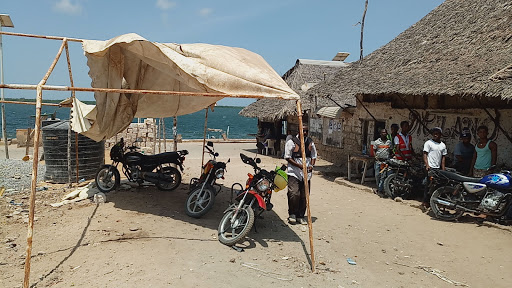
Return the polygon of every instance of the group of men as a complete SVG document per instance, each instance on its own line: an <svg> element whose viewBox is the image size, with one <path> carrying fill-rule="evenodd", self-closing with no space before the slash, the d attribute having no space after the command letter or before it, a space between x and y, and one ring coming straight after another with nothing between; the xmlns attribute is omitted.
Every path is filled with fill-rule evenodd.
<svg viewBox="0 0 512 288"><path fill-rule="evenodd" d="M482 177L490 173L489 169L496 165L497 157L497 144L488 138L488 128L480 125L477 129L478 142L475 147L471 142L471 135L469 129L464 129L460 136L460 142L455 146L453 167L460 173L467 176ZM409 161L415 156L422 155L415 153L412 144L412 137L409 133L410 126L408 121L401 121L400 127L396 124L391 125L391 135L384 129L380 129L380 136L374 143L373 148L375 156L375 174L377 186L376 193L383 195L384 181L387 175L381 173L382 164L387 160L393 157L398 160ZM288 222L292 224L308 224L305 219L306 203L305 179L302 167L301 147L298 135L290 135L286 140L284 156L288 163L287 169L288 181ZM436 127L430 130L432 137L424 143L422 157L426 170L437 169L446 170L446 156L448 152L446 146L442 141L442 128ZM303 130L304 135L308 185L309 186L317 156L315 144L308 136L309 129L305 124ZM428 189L425 190L422 206L428 209L430 196Z"/></svg>
<svg viewBox="0 0 512 288"><path fill-rule="evenodd" d="M497 147L496 143L488 138L488 128L485 126L478 126L477 131L478 141L475 147L471 142L471 135L469 129L465 128L460 135L460 141L456 146L454 150L454 161L452 166L460 173L467 176L482 177L492 172L490 169L496 165L497 157ZM406 121L400 122L400 132L398 132L398 124L391 125L391 135L388 134L386 129L380 129L380 136L374 143L373 148L375 152L375 175L377 186L376 193L383 195L384 181L387 175L381 172L381 168L386 160L394 157L398 160L409 161L416 155L413 149L412 142L412 137L409 133L410 129L410 124ZM436 127L430 130L432 137L424 143L422 156L426 171L433 169L446 169L446 156L448 153L445 143L442 142L442 128ZM428 209L430 196L428 189L425 189L422 206Z"/></svg>

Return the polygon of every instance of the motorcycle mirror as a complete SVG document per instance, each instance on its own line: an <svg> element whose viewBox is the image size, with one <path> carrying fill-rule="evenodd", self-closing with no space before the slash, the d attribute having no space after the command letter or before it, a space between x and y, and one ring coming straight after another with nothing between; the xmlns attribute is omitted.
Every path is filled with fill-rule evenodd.
<svg viewBox="0 0 512 288"><path fill-rule="evenodd" d="M230 163L230 159L229 157L226 163L226 164L229 163Z"/></svg>
<svg viewBox="0 0 512 288"><path fill-rule="evenodd" d="M261 163L261 159L260 158L256 158L255 161L257 164Z"/></svg>
<svg viewBox="0 0 512 288"><path fill-rule="evenodd" d="M212 141L207 141L207 144L205 145L212 147L214 146Z"/></svg>

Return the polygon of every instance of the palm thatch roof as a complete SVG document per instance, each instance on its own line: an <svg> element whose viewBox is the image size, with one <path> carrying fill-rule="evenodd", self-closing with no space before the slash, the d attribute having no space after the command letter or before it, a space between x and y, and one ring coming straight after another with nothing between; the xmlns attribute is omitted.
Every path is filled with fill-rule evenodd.
<svg viewBox="0 0 512 288"><path fill-rule="evenodd" d="M316 60L298 59L293 67L284 74L283 78L288 85L297 93L301 96L304 111L315 102L302 99L306 96L306 90L325 80L332 78L341 68L349 66L349 64L339 61L324 61ZM263 121L267 121L271 122L278 119L282 119L289 115L296 115L296 102L293 100L271 99L261 99L249 105L240 111L239 114L246 117L256 117ZM333 106L333 102L330 102L329 106Z"/></svg>
<svg viewBox="0 0 512 288"><path fill-rule="evenodd" d="M346 99L359 94L383 95L388 94L419 95L486 96L512 100L512 2L508 0L446 0L446 1L387 44L365 57L361 63L357 62L335 76L332 80L321 83L307 92L313 95L331 95L336 99Z"/></svg>

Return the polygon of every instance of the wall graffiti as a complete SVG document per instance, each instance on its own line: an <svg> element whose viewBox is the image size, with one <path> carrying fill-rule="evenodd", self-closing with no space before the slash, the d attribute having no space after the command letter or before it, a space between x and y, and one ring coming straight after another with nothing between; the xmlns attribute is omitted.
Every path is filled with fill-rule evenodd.
<svg viewBox="0 0 512 288"><path fill-rule="evenodd" d="M492 114L496 121L495 123L490 117L466 116L458 116L454 114L438 113L430 111L424 111L420 112L416 110L412 110L409 114L409 120L411 128L411 135L424 136L428 137L429 133L428 129L435 127L440 127L443 131L443 138L448 139L458 139L461 132L464 128L468 128L470 131L474 141L478 140L477 139L476 131L479 126L484 125L489 128L489 138L495 140L498 136L499 129L497 124L500 124L500 115L499 111L495 109Z"/></svg>

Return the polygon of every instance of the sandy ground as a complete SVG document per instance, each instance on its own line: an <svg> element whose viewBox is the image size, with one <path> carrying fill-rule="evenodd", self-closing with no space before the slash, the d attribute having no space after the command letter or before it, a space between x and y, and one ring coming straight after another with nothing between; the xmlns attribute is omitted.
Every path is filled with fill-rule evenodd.
<svg viewBox="0 0 512 288"><path fill-rule="evenodd" d="M223 190L217 197L214 208L200 220L186 217L184 206L188 185L184 184L172 192L162 192L150 186L108 193L106 204L96 204L88 200L53 208L47 204L57 202L69 190L62 185L52 185L51 189L39 192L37 196L30 284L34 287L324 287L452 287L465 284L471 287L510 287L512 282L512 227L488 223L479 218L466 216L456 223L438 221L417 209L418 201L395 202L377 197L366 187L344 181L344 186L334 182L336 167L322 160L317 162L318 170L312 181L311 209L313 220L316 273L310 271L311 254L307 226L287 224L286 190L276 193L273 198L274 210L263 214L264 218L256 221L257 231L251 231L240 252L223 245L216 239L218 223L229 201L229 188L233 182L244 182L251 168L240 161L239 152L254 155L254 144L215 144L221 160L230 158ZM20 194L0 199L0 287L21 287L23 282L27 226L26 222L28 194ZM182 143L179 148L191 151L185 162L187 167L183 176L183 184L199 174L201 143ZM285 162L281 159L262 156L262 162L268 169ZM350 256L357 264L352 266L346 261ZM8 204L12 199L23 206Z"/></svg>

